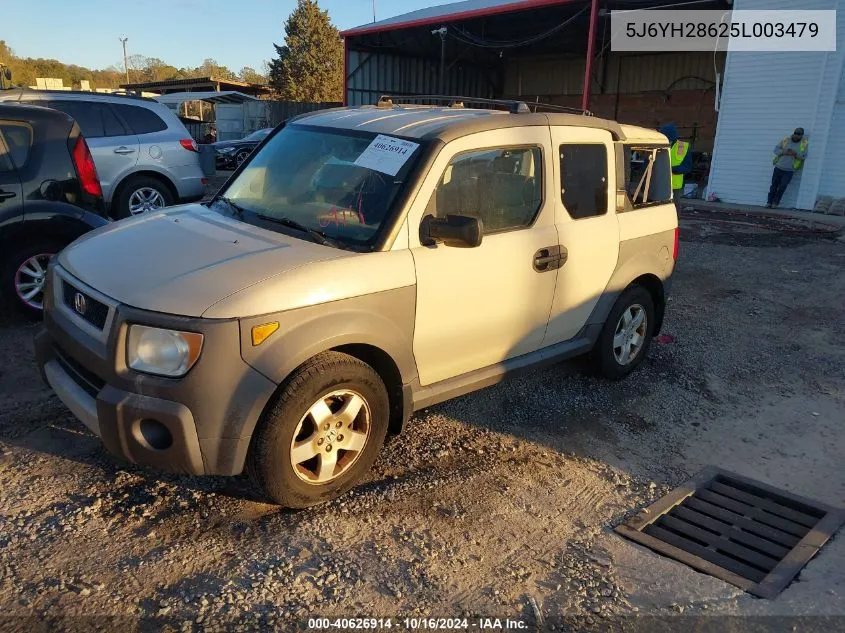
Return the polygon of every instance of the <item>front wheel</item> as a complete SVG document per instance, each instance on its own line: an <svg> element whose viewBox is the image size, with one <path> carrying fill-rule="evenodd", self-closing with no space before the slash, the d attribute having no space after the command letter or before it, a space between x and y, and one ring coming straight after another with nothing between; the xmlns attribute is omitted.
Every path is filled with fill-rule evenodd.
<svg viewBox="0 0 845 633"><path fill-rule="evenodd" d="M243 162L250 156L250 152L246 150L241 150L236 154L235 159L236 167L240 167Z"/></svg>
<svg viewBox="0 0 845 633"><path fill-rule="evenodd" d="M389 402L386 388L377 373L367 364L351 356L336 352L326 352L308 361L292 374L281 387L277 397L262 417L253 439L247 460L247 470L253 483L271 500L286 507L303 508L337 498L359 482L371 468L384 441L389 421Z"/></svg>
<svg viewBox="0 0 845 633"><path fill-rule="evenodd" d="M628 375L646 356L651 343L655 325L655 312L653 299L648 291L640 286L631 286L621 294L610 313L593 350L592 357L593 364L598 373L610 379L620 379Z"/></svg>
<svg viewBox="0 0 845 633"><path fill-rule="evenodd" d="M25 316L34 320L41 318L43 308L44 290L48 263L64 246L57 241L48 239L37 239L26 243L12 251L2 262L2 281L2 291L9 303Z"/></svg>

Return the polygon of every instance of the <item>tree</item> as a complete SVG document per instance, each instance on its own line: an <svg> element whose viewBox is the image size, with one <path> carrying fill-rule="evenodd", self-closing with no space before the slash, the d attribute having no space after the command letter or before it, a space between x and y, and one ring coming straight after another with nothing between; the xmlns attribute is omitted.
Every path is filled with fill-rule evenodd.
<svg viewBox="0 0 845 633"><path fill-rule="evenodd" d="M285 22L285 40L282 46L274 44L278 57L270 62L270 83L283 99L302 102L329 102L342 100L343 80L343 45L337 29L332 25L327 12L320 9L317 0L298 0L297 6Z"/></svg>
<svg viewBox="0 0 845 633"><path fill-rule="evenodd" d="M251 67L244 67L239 71L238 76L239 80L243 82L255 84L267 84L267 77L263 75Z"/></svg>

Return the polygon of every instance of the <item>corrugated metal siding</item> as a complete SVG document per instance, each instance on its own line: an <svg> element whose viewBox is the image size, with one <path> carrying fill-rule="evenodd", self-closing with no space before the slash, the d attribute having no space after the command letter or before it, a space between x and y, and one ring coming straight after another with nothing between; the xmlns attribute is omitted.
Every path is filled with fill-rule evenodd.
<svg viewBox="0 0 845 633"><path fill-rule="evenodd" d="M804 170L795 176L782 202L782 206L810 209L814 206L824 166L825 141L830 130L832 105L841 74L843 52L834 53L806 52L728 53L714 153L708 190L726 201L742 204L765 205L772 172L772 150L776 143L798 126L804 126L811 143L810 155ZM734 9L793 9L795 5L793 0L736 0ZM801 9L838 9L837 19L840 33L845 11L845 0L803 0Z"/></svg>
<svg viewBox="0 0 845 633"><path fill-rule="evenodd" d="M833 112L827 140L827 149L824 161L824 169L819 183L818 196L845 197L845 68L840 67L840 77L837 97L833 106ZM838 8L837 46L841 47L845 41L845 3L841 2ZM840 64L845 65L845 54Z"/></svg>
<svg viewBox="0 0 845 633"><path fill-rule="evenodd" d="M654 91L706 89L715 83L714 58L711 53L688 52L686 53L634 55L609 54L606 59L607 71L599 66L597 73L604 83L602 91L599 86L593 85L594 93L612 94L618 91L624 94ZM582 91L584 68L584 57L525 57L511 59L506 66L504 93L510 95L580 95ZM724 66L725 54L720 52L716 57L716 65L720 73Z"/></svg>
<svg viewBox="0 0 845 633"><path fill-rule="evenodd" d="M349 50L347 102L351 106L373 104L383 94L405 95L440 94L439 62L411 57ZM489 80L482 70L474 66L455 64L447 69L446 94L483 97L492 96Z"/></svg>

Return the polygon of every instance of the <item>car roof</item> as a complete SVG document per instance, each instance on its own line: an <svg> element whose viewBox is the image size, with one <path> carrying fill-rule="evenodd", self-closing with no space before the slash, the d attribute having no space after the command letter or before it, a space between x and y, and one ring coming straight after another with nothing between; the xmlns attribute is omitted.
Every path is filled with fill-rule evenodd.
<svg viewBox="0 0 845 633"><path fill-rule="evenodd" d="M21 98L25 95L30 97L47 96L55 97L59 96L76 100L111 100L118 101L128 100L160 104L154 99L150 98L128 93L113 93L72 90L60 90L40 89L22 88L18 87L3 91L0 95L0 100L17 100Z"/></svg>
<svg viewBox="0 0 845 633"><path fill-rule="evenodd" d="M668 140L666 136L654 129L637 126L622 124L621 126L628 142L636 142L652 144L662 144L669 145Z"/></svg>
<svg viewBox="0 0 845 633"><path fill-rule="evenodd" d="M609 131L616 140L625 140L625 132L618 122L581 114L547 113L512 113L507 111L478 108L448 107L400 104L388 107L378 106L364 106L328 109L304 114L294 119L291 123L369 132L425 140L439 139L445 142L473 133L512 127L541 126L579 126Z"/></svg>

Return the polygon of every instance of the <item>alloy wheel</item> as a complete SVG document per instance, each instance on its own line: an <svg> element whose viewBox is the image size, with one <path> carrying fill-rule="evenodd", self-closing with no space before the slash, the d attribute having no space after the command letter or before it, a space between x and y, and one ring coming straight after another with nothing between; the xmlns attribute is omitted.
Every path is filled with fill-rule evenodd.
<svg viewBox="0 0 845 633"><path fill-rule="evenodd" d="M295 472L300 479L310 484L321 485L331 482L349 470L362 454L369 438L372 420L369 405L359 393L348 389L328 393L312 404L297 426L290 448L290 458Z"/></svg>
<svg viewBox="0 0 845 633"><path fill-rule="evenodd" d="M134 191L129 198L129 211L131 215L136 215L160 209L166 206L164 198L160 192L151 187L143 187Z"/></svg>
<svg viewBox="0 0 845 633"><path fill-rule="evenodd" d="M43 293L49 260L53 257L54 253L39 253L28 258L16 269L14 280L15 290L20 300L29 307L36 310L43 310Z"/></svg>
<svg viewBox="0 0 845 633"><path fill-rule="evenodd" d="M613 351L616 361L623 366L630 364L638 355L644 346L648 323L646 311L642 305L635 304L630 306L622 313L615 330L613 341Z"/></svg>

